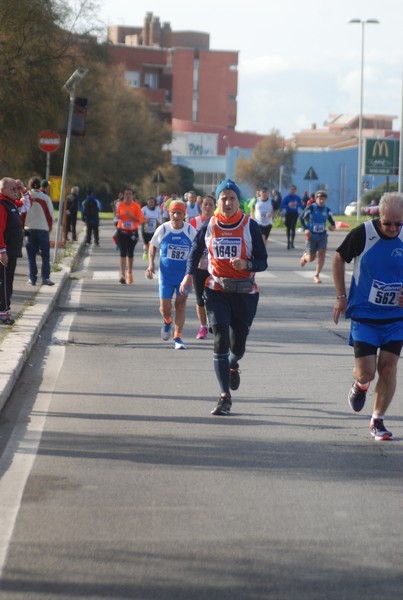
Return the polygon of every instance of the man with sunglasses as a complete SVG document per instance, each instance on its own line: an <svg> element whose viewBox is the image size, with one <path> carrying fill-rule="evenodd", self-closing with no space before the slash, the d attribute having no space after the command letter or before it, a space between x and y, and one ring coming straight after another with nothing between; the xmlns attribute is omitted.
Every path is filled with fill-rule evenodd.
<svg viewBox="0 0 403 600"><path fill-rule="evenodd" d="M392 433L385 428L383 418L395 393L397 366L403 343L403 193L387 193L382 196L379 206L379 219L365 222L351 231L336 251L333 263L333 274L336 291L336 301L333 314L336 325L341 314L351 319L350 344L354 348L355 364L353 372L355 381L348 395L348 401L353 411L358 412L364 407L366 396L370 384L378 371L378 380L375 386L373 411L370 423L370 432L375 440L392 440ZM350 263L354 259L354 264L350 290L347 299L345 281L345 263Z"/></svg>

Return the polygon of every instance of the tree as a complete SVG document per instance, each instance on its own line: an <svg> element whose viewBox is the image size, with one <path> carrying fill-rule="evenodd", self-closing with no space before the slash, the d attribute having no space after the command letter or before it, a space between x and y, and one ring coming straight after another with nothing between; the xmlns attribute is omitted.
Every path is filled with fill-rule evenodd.
<svg viewBox="0 0 403 600"><path fill-rule="evenodd" d="M72 136L68 170L68 186L76 184L109 194L128 186L139 186L145 176L160 166L169 163L169 155L161 149L171 140L171 129L154 118L145 98L140 91L130 89L125 83L123 71L108 62L107 44L98 44L94 29L88 29L87 23L96 21L96 3L91 0L79 0L77 12L72 12L63 0L18 0L18 10L14 0L0 0L0 176L9 175L27 178L34 173L45 173L45 155L38 147L38 135L44 129L55 129L62 134L62 149L52 155L52 175L61 175L63 159L63 136L66 132L70 96L61 88L78 66L88 68L88 74L80 84L77 94L88 98L86 133L84 137Z"/></svg>
<svg viewBox="0 0 403 600"><path fill-rule="evenodd" d="M382 195L386 192L393 192L397 191L398 187L398 182L391 182L385 183L380 185L369 191L363 196L362 201L363 206L368 206L373 199L378 203Z"/></svg>
<svg viewBox="0 0 403 600"><path fill-rule="evenodd" d="M291 182L291 177L294 170L294 152L292 148L286 147L284 139L277 130L273 130L270 134L257 144L250 160L241 157L236 164L235 177L241 181L247 182L255 189L261 185L265 185L269 187L276 188L279 180L280 167L284 168L282 178L283 186L287 187Z"/></svg>
<svg viewBox="0 0 403 600"><path fill-rule="evenodd" d="M121 69L102 63L92 62L88 75L82 83L82 92L88 99L86 135L82 137L73 137L71 144L72 150L69 170L70 176L83 185L109 194L115 193L128 186L139 188L144 177L155 170L160 165L169 162L167 154L162 150L163 146L171 140L171 129L157 121L153 120L151 112L143 95L129 88L126 84Z"/></svg>
<svg viewBox="0 0 403 600"><path fill-rule="evenodd" d="M57 126L64 99L61 89L64 72L74 60L74 47L78 44L74 28L86 10L93 8L93 3L83 0L72 22L73 29L63 29L62 25L71 14L65 3L54 0L18 0L18 8L14 0L1 0L0 7L0 165L1 173L18 174L35 169L37 160L41 155L37 147L38 135L42 129L53 128Z"/></svg>
<svg viewBox="0 0 403 600"><path fill-rule="evenodd" d="M181 180L180 176L181 170L181 166L172 165L168 156L164 165L157 167L157 170L161 172L165 181L158 185L159 193L163 195L168 195L175 191L180 193L181 189ZM150 196L157 196L157 185L153 180L156 174L156 170L150 173L150 174L143 178L141 185L138 190L142 198L144 199Z"/></svg>

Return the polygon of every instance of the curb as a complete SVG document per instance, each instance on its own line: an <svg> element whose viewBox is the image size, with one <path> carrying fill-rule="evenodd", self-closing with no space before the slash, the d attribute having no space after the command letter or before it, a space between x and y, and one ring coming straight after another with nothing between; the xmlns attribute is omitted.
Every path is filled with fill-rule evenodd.
<svg viewBox="0 0 403 600"><path fill-rule="evenodd" d="M71 256L63 259L59 264L60 270L51 274L55 285L51 287L41 286L34 298L34 304L27 306L20 317L16 321L0 345L0 413L11 394L20 374L24 367L31 351L42 329L54 307L64 284L70 274L72 265L79 253L84 242L84 235L80 236L74 252Z"/></svg>

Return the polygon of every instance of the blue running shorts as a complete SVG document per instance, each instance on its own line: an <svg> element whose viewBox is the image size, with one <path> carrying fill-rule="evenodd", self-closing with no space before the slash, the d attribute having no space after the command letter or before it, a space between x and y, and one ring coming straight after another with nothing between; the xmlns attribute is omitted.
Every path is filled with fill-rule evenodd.
<svg viewBox="0 0 403 600"><path fill-rule="evenodd" d="M360 343L360 342L378 348L388 350L387 346L391 344L391 348L396 348L396 342L403 344L403 321L397 321L390 323L381 324L365 323L352 320L351 321L349 345L353 346Z"/></svg>

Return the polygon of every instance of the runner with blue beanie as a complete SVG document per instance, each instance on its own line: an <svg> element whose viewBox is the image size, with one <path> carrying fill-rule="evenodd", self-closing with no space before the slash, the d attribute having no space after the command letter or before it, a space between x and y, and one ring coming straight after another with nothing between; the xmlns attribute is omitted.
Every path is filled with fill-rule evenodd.
<svg viewBox="0 0 403 600"><path fill-rule="evenodd" d="M255 279L255 273L267 269L267 252L257 223L247 215L243 214L240 209L241 192L237 184L229 178L220 183L216 190L217 204L217 213L198 231L188 258L186 273L180 286L181 293L185 294L192 281L192 277L203 253L207 248L209 276L205 284L205 303L210 329L214 336L213 363L216 376L220 389L220 395L217 405L211 413L215 415L228 415L232 407L231 390L238 390L240 383L239 362L245 354L246 342L257 309L259 294Z"/></svg>

